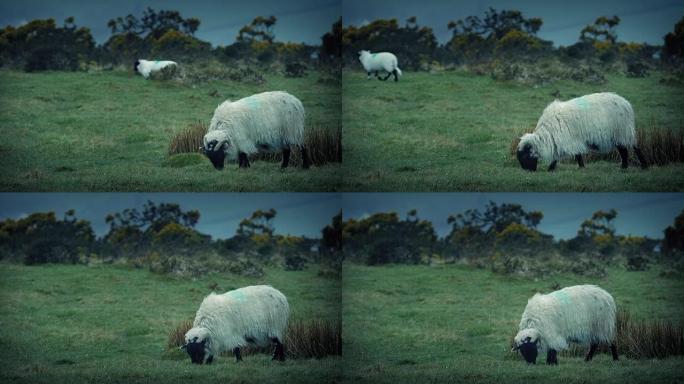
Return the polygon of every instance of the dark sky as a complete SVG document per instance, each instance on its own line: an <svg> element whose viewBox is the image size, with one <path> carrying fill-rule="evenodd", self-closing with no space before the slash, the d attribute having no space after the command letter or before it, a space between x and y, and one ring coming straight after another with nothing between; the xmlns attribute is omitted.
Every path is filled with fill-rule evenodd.
<svg viewBox="0 0 684 384"><path fill-rule="evenodd" d="M482 17L487 9L491 6L498 10L507 9L516 9L521 11L524 17L541 17L544 23L537 36L552 41L557 45L569 45L577 41L582 28L602 15L617 15L622 19L617 29L618 39L622 41L634 41L662 45L665 33L673 31L674 25L684 14L684 1L678 0L577 0L569 1L547 0L524 0L516 1L494 0L483 1L441 0L426 0L422 1L408 0L343 0L343 21L345 25L360 25L379 18L397 18L402 25L409 16L418 16L418 25L426 25L432 27L440 43L447 41L451 36L446 26L449 21L461 19L471 15Z"/></svg>
<svg viewBox="0 0 684 384"><path fill-rule="evenodd" d="M103 43L110 35L110 31L106 26L108 20L120 16L125 16L130 13L139 18L148 6L156 10L178 10L183 17L198 17L202 22L196 34L198 38L211 42L214 46L232 44L240 28L250 22L256 16L265 16L274 15L279 19L274 30L277 40L282 41L305 42L311 44L319 44L321 36L331 29L332 24L341 16L341 0L242 0L238 1L232 0L104 0L24 0L16 1L0 0L0 26L12 25L16 26L36 18L53 18L61 25L64 19L74 15L77 25L89 27L97 43Z"/></svg>
<svg viewBox="0 0 684 384"><path fill-rule="evenodd" d="M221 238L232 236L240 220L248 216L257 209L275 208L278 212L275 223L277 233L319 237L320 231L343 206L345 216L358 218L372 213L394 211L404 216L409 209L417 208L419 217L431 220L442 237L450 228L446 222L448 215L462 212L470 208L482 209L489 200L520 204L527 210L540 210L545 214L539 229L558 238L573 237L583 220L589 218L595 210L617 208L616 230L621 234L645 235L655 238L662 238L662 232L684 208L684 193L605 193L601 194L581 193L347 193L341 194L323 193L62 193L1 193L0 198L0 218L16 218L35 212L55 211L61 217L66 209L75 208L78 217L90 220L99 236L108 230L103 218L109 213L120 211L126 208L141 207L147 201L179 203L184 210L199 209L201 216L197 230Z"/></svg>
<svg viewBox="0 0 684 384"><path fill-rule="evenodd" d="M359 217L380 211L394 211L404 217L410 209L417 209L419 217L432 221L440 236L444 236L451 228L446 221L450 214L460 213L470 208L483 209L486 203L491 200L500 203L517 203L522 205L525 210L541 210L545 216L538 228L543 232L552 234L557 238L569 238L574 237L582 221L590 217L594 211L614 208L619 212L615 221L617 233L622 234L645 235L655 238L662 238L664 229L673 223L675 218L684 208L684 194L670 193L433 193L429 194L417 193L361 193L344 195L345 217Z"/></svg>
<svg viewBox="0 0 684 384"><path fill-rule="evenodd" d="M197 228L201 232L209 234L216 238L224 238L233 236L240 221L256 210L274 208L278 211L274 224L277 233L320 237L320 231L339 210L341 200L340 195L317 193L157 193L1 193L0 198L0 218L18 218L31 213L53 211L61 217L66 210L75 208L77 217L89 220L99 237L109 229L103 220L107 214L120 211L126 208L141 208L148 199L158 203L164 202L180 204L183 210L198 209L201 215Z"/></svg>

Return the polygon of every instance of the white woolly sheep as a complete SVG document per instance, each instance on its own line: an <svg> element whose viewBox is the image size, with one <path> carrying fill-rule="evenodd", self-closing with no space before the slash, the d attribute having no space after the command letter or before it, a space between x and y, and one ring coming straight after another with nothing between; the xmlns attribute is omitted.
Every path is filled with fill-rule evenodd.
<svg viewBox="0 0 684 384"><path fill-rule="evenodd" d="M368 75L368 79L372 78L370 73L374 73L377 78L383 80L387 80L392 75L394 75L394 80L398 82L398 77L403 73L398 67L398 62L396 56L393 54L388 52L372 53L366 50L359 51L359 59ZM388 75L384 78L379 77L379 71L385 71Z"/></svg>
<svg viewBox="0 0 684 384"><path fill-rule="evenodd" d="M547 351L547 364L557 364L557 351L568 349L569 341L585 345L591 345L585 361L591 361L599 343L610 344L610 349L614 360L618 360L617 350L614 341L616 330L616 307L613 297L606 291L595 285L578 285L569 287L543 295L538 293L529 299L521 320L518 333L515 337L515 345L512 350L519 350L528 363L535 364L538 352L538 348Z"/></svg>
<svg viewBox="0 0 684 384"><path fill-rule="evenodd" d="M539 158L550 163L548 170L553 171L561 157L574 156L580 168L584 167L582 156L590 151L608 152L617 146L622 162L622 168L628 168L628 148L633 148L643 168L647 168L647 163L636 142L634 111L629 102L617 94L606 92L587 95L563 102L556 100L547 106L538 122L534 132L523 135L517 147L517 157L523 169L535 172Z"/></svg>
<svg viewBox="0 0 684 384"><path fill-rule="evenodd" d="M276 91L256 94L234 102L226 101L217 107L211 120L210 126L203 140L203 145L200 149L210 160L216 169L223 169L226 156L232 160L238 157L240 168L247 168L251 165L247 156L259 152L269 152L282 150L282 168L286 168L289 164L290 152L290 146L295 146L300 148L303 161L303 169L309 168L310 162L307 150L304 144L304 133L305 111L300 100L286 92Z"/></svg>
<svg viewBox="0 0 684 384"><path fill-rule="evenodd" d="M263 285L245 287L222 294L212 293L205 298L196 314L192 328L185 334L185 344L180 348L186 350L194 364L211 363L216 356L225 351L233 351L237 362L242 360L240 349L249 344L264 347L272 343L276 344L273 359L283 361L285 357L283 342L289 315L289 307L286 297L279 291L270 286Z"/></svg>
<svg viewBox="0 0 684 384"><path fill-rule="evenodd" d="M152 72L159 71L169 66L177 66L178 64L173 61L151 61L140 59L135 62L134 66L134 70L142 75L145 79L149 78Z"/></svg>

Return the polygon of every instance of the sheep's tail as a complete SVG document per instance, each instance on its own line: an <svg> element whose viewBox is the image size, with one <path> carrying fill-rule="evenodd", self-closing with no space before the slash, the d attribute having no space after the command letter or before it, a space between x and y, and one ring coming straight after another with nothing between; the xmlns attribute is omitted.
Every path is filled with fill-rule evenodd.
<svg viewBox="0 0 684 384"><path fill-rule="evenodd" d="M395 68L399 76L402 76L402 72L399 68L398 66Z"/></svg>

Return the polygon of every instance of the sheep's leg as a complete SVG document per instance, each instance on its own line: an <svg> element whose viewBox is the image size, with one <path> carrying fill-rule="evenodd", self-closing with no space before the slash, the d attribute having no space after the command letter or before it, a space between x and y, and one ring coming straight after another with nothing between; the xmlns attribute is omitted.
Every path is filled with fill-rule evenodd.
<svg viewBox="0 0 684 384"><path fill-rule="evenodd" d="M547 355L547 361L546 361L548 365L556 365L558 364L557 355L557 351L553 349L549 349Z"/></svg>
<svg viewBox="0 0 684 384"><path fill-rule="evenodd" d="M397 82L398 80L398 73L396 69L395 68L392 72L392 73L394 76L394 81Z"/></svg>
<svg viewBox="0 0 684 384"><path fill-rule="evenodd" d="M304 146L302 146L301 149L301 155L303 162L303 166L302 164L303 169L309 169L311 162L307 148Z"/></svg>
<svg viewBox="0 0 684 384"><path fill-rule="evenodd" d="M213 356L209 356L206 361L207 366L208 365L212 363L213 361Z"/></svg>
<svg viewBox="0 0 684 384"><path fill-rule="evenodd" d="M581 154L577 154L575 157L577 162L578 162L579 168L583 168L585 167L582 156Z"/></svg>
<svg viewBox="0 0 684 384"><path fill-rule="evenodd" d="M549 165L548 170L550 172L555 171L557 163L557 160L555 160Z"/></svg>
<svg viewBox="0 0 684 384"><path fill-rule="evenodd" d="M641 150L637 146L633 146L633 148L638 159L641 165L641 168L644 169L648 168L648 164Z"/></svg>
<svg viewBox="0 0 684 384"><path fill-rule="evenodd" d="M585 360L587 362L591 361L599 344L593 343L590 345L590 348Z"/></svg>
<svg viewBox="0 0 684 384"><path fill-rule="evenodd" d="M238 362L242 361L241 352L239 347L235 347L233 350L234 353L236 357L236 362Z"/></svg>
<svg viewBox="0 0 684 384"><path fill-rule="evenodd" d="M250 164L246 153L240 152L238 158L239 156L239 168L249 168L250 166Z"/></svg>
<svg viewBox="0 0 684 384"><path fill-rule="evenodd" d="M615 359L615 361L619 360L618 355L617 349L615 344L611 344L610 347L611 353L614 361Z"/></svg>
<svg viewBox="0 0 684 384"><path fill-rule="evenodd" d="M621 145L617 145L617 148L621 158L621 168L625 169L628 168L628 151L626 147Z"/></svg>
<svg viewBox="0 0 684 384"><path fill-rule="evenodd" d="M389 78L392 74L392 72L388 72L386 76L380 80L382 80L385 81L389 79Z"/></svg>
<svg viewBox="0 0 684 384"><path fill-rule="evenodd" d="M283 156L282 161L281 168L287 168L289 163L290 155L291 151L289 147L285 147L287 148L283 148Z"/></svg>
<svg viewBox="0 0 684 384"><path fill-rule="evenodd" d="M371 72L369 72L371 71L367 72L367 80L371 80Z"/></svg>
<svg viewBox="0 0 684 384"><path fill-rule="evenodd" d="M275 343L275 349L274 354L272 360L284 361L285 359L284 346L280 341L278 338L272 338L272 342Z"/></svg>

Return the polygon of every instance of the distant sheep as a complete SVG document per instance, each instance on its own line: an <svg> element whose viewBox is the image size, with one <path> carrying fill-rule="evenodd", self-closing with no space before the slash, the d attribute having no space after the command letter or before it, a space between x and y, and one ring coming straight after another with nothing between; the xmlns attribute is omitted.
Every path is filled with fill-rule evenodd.
<svg viewBox="0 0 684 384"><path fill-rule="evenodd" d="M223 169L226 155L231 159L239 158L239 168L246 168L251 167L247 156L259 152L269 152L281 150L283 155L281 167L286 168L289 163L291 146L299 147L301 151L304 170L310 167L310 161L304 141L305 110L300 100L286 92L276 91L257 94L232 102L228 100L217 107L211 120L210 126L203 140L202 152L208 157L216 169Z"/></svg>
<svg viewBox="0 0 684 384"><path fill-rule="evenodd" d="M220 295L212 293L205 298L196 314L193 326L185 335L185 344L180 348L186 350L194 364L209 364L224 351L232 351L235 355L237 363L242 360L240 349L249 344L264 347L271 344L275 345L273 360L284 361L285 357L283 342L289 315L289 307L286 297L279 291L267 285L259 285L240 288Z"/></svg>
<svg viewBox="0 0 684 384"><path fill-rule="evenodd" d="M369 51L363 50L359 52L359 59L368 75L369 80L372 72L377 77L382 80L387 80L392 75L394 75L394 80L398 82L398 77L403 73L398 67L398 62L396 56L393 54L388 52L372 53ZM380 78L378 74L380 70L387 73L386 78Z"/></svg>
<svg viewBox="0 0 684 384"><path fill-rule="evenodd" d="M178 64L173 61L151 61L140 59L135 62L134 66L134 70L142 75L147 80L153 72L156 72L170 66L177 66Z"/></svg>
<svg viewBox="0 0 684 384"><path fill-rule="evenodd" d="M519 350L528 363L535 364L539 349L547 351L547 364L558 364L557 351L567 349L570 341L590 346L589 352L584 361L591 361L599 343L610 344L610 349L614 360L618 360L617 350L614 342L616 331L616 307L613 297L606 291L595 285L579 285L565 288L545 295L536 293L528 302L519 325L519 331L515 338L514 350Z"/></svg>
<svg viewBox="0 0 684 384"><path fill-rule="evenodd" d="M608 152L617 146L622 162L622 168L628 168L628 148L633 148L643 168L647 168L647 163L636 142L634 111L629 102L617 94L605 92L586 95L564 102L556 100L546 107L538 122L534 132L523 135L517 147L517 157L523 169L535 172L539 158L550 163L548 170L553 171L561 157L574 156L581 169L585 166L581 155L591 151Z"/></svg>

